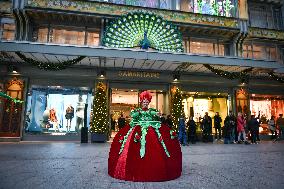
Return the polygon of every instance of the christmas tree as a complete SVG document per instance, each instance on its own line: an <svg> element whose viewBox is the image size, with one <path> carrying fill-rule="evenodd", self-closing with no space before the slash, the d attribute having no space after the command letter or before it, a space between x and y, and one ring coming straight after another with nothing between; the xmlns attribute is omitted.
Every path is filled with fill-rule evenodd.
<svg viewBox="0 0 284 189"><path fill-rule="evenodd" d="M176 88L173 93L174 93L172 99L172 115L173 123L173 127L172 129L177 132L178 131L179 119L183 114L184 112L182 102L182 96L181 92L179 88Z"/></svg>
<svg viewBox="0 0 284 189"><path fill-rule="evenodd" d="M93 103L93 112L91 128L91 132L96 133L106 133L108 129L108 117L107 100L104 83L100 82L97 84L96 91L96 92Z"/></svg>

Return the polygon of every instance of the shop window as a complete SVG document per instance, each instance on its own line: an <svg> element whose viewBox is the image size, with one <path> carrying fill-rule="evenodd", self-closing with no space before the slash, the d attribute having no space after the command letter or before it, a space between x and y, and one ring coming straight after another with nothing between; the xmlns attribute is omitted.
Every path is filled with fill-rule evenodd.
<svg viewBox="0 0 284 189"><path fill-rule="evenodd" d="M48 32L48 28L40 28L39 30L38 28L38 33L37 42L39 42L46 43L47 41Z"/></svg>
<svg viewBox="0 0 284 189"><path fill-rule="evenodd" d="M4 40L11 41L15 39L15 24L10 24L4 23L2 26L2 40Z"/></svg>
<svg viewBox="0 0 284 189"><path fill-rule="evenodd" d="M99 46L100 38L99 33L97 32L88 32L87 37L87 45L92 46Z"/></svg>
<svg viewBox="0 0 284 189"><path fill-rule="evenodd" d="M214 55L214 44L209 42L201 41L190 41L190 51L191 53L202 54Z"/></svg>
<svg viewBox="0 0 284 189"><path fill-rule="evenodd" d="M67 133L75 133L79 132L84 125L84 119L87 119L87 127L89 127L93 97L89 88L85 87L84 91L80 88L66 88L59 86L52 86L46 87L36 86L32 86L28 97L26 101L27 105L27 110L25 132L38 132L43 134L48 133L59 133L63 135ZM85 104L88 104L88 107L86 111L87 117L84 117L85 113Z"/></svg>
<svg viewBox="0 0 284 189"><path fill-rule="evenodd" d="M160 0L160 8L163 9L171 9L172 4L171 6L171 0Z"/></svg>
<svg viewBox="0 0 284 189"><path fill-rule="evenodd" d="M194 6L193 5L193 1L191 0L181 0L180 3L180 10L182 11L189 12L193 12Z"/></svg>
<svg viewBox="0 0 284 189"><path fill-rule="evenodd" d="M125 4L125 0L112 0L111 2L113 3L120 4Z"/></svg>
<svg viewBox="0 0 284 189"><path fill-rule="evenodd" d="M251 43L247 43L243 45L243 57L245 58L249 58L267 60L273 60L275 61L279 59L278 54L277 56L277 51L276 47L270 46L272 45L261 44L255 43L257 44Z"/></svg>
<svg viewBox="0 0 284 189"><path fill-rule="evenodd" d="M178 8L179 7L181 11L198 13L203 14L207 14L211 15L222 16L231 17L236 15L237 5L237 1L235 0L181 0L178 2L179 4Z"/></svg>
<svg viewBox="0 0 284 189"><path fill-rule="evenodd" d="M52 29L51 35L50 38L51 40L49 41L53 43L64 44L80 45L84 45L85 33L84 31L73 31L62 29Z"/></svg>

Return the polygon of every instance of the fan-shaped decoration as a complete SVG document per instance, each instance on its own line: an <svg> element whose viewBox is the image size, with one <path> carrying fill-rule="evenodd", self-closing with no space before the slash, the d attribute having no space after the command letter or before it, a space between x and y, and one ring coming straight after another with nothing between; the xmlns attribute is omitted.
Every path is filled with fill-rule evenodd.
<svg viewBox="0 0 284 189"><path fill-rule="evenodd" d="M106 29L105 34L103 40L104 45L108 47L125 48L131 48L140 46L143 49L147 49L150 47L157 50L162 51L179 52L183 52L183 47L181 34L175 25L165 20L161 17L151 13L136 12L130 13L119 18L110 23L110 24Z"/></svg>

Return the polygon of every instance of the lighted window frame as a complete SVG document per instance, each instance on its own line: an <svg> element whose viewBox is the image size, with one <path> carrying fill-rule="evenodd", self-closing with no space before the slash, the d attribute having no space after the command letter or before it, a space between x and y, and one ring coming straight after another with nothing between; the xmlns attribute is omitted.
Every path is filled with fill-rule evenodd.
<svg viewBox="0 0 284 189"><path fill-rule="evenodd" d="M247 58L263 60L270 60L275 61L280 60L280 59L276 45L272 45L263 43L259 43L247 42L243 45L243 50L242 57Z"/></svg>
<svg viewBox="0 0 284 189"><path fill-rule="evenodd" d="M184 38L183 42L185 51L188 53L200 54L209 55L225 56L225 44L221 43L219 43L217 39L213 39L195 38Z"/></svg>
<svg viewBox="0 0 284 189"><path fill-rule="evenodd" d="M1 40L11 41L15 40L15 24L13 23L4 23L0 24L2 25L2 31Z"/></svg>

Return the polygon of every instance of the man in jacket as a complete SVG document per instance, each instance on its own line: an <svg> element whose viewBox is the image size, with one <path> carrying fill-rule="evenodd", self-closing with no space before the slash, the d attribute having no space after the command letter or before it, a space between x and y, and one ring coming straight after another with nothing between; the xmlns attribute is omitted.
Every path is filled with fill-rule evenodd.
<svg viewBox="0 0 284 189"><path fill-rule="evenodd" d="M248 127L251 133L251 143L253 144L257 144L256 140L257 138L257 132L259 128L259 124L260 125L256 118L255 119L255 115L251 115L251 118L248 123Z"/></svg>
<svg viewBox="0 0 284 189"><path fill-rule="evenodd" d="M214 117L214 122L215 134L215 138L217 141L217 130L218 132L218 140L222 139L221 138L221 124L222 120L220 116L219 117L219 112L216 112L215 116Z"/></svg>

